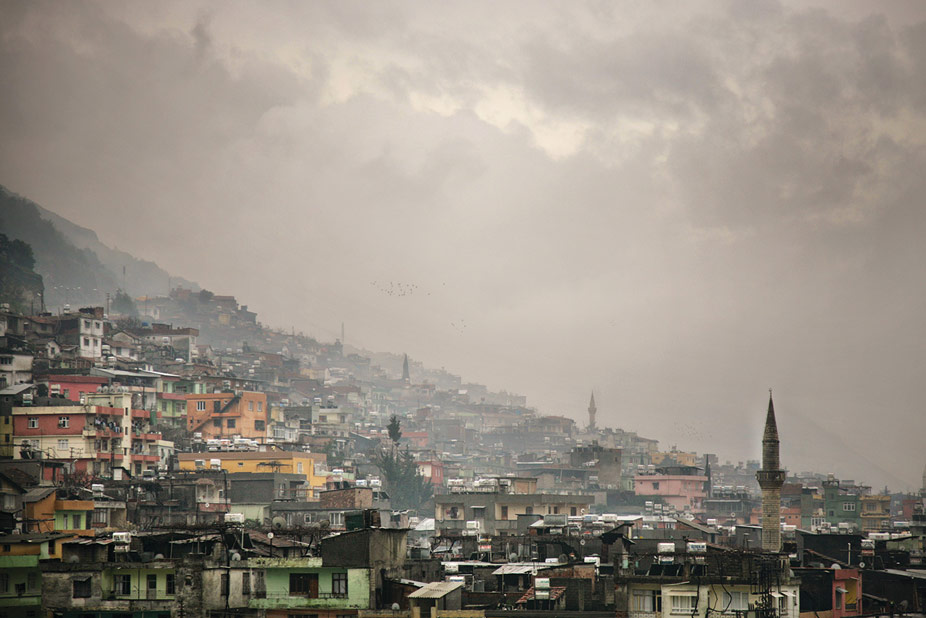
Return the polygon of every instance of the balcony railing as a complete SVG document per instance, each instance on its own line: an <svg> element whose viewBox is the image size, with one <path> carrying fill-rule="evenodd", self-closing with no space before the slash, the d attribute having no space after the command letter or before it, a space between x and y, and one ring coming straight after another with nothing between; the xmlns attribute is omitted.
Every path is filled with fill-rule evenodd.
<svg viewBox="0 0 926 618"><path fill-rule="evenodd" d="M272 592L258 591L254 593L255 598L278 599L303 598L308 599L318 599L322 600L331 599L344 599L348 598L348 593L325 593L321 592L314 596L309 596L308 594L284 592Z"/></svg>

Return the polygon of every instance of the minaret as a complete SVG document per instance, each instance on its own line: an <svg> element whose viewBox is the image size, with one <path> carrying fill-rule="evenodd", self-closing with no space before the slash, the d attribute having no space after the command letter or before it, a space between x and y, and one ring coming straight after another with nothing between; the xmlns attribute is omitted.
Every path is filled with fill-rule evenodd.
<svg viewBox="0 0 926 618"><path fill-rule="evenodd" d="M708 498L712 498L712 474L710 462L710 454L705 454L705 468L704 475L706 476L707 480L705 484L705 491Z"/></svg>
<svg viewBox="0 0 926 618"><path fill-rule="evenodd" d="M594 393L592 392L590 399L588 410L589 417L588 430L591 431L596 431L596 418L597 408L595 402Z"/></svg>
<svg viewBox="0 0 926 618"><path fill-rule="evenodd" d="M780 516L781 490L785 477L785 472L780 469L779 454L779 441L772 397L770 388L770 396L766 421L762 443L762 467L757 473L757 479L762 491L762 550L770 552L779 552L781 548Z"/></svg>
<svg viewBox="0 0 926 618"><path fill-rule="evenodd" d="M404 355L402 379L405 384L410 383L410 376L408 358L407 353Z"/></svg>

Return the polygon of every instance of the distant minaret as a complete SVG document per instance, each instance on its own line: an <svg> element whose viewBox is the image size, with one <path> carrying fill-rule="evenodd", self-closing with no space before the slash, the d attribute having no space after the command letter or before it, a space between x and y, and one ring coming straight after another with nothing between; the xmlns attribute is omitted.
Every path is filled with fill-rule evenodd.
<svg viewBox="0 0 926 618"><path fill-rule="evenodd" d="M408 358L407 354L404 355L403 368L402 379L406 384L410 383L410 376Z"/></svg>
<svg viewBox="0 0 926 618"><path fill-rule="evenodd" d="M596 417L597 409L593 391L591 394L588 410L589 417L588 430L591 431L596 431Z"/></svg>
<svg viewBox="0 0 926 618"><path fill-rule="evenodd" d="M781 490L785 477L785 472L780 469L779 454L779 441L772 397L770 388L770 395L766 423L762 443L762 467L757 473L757 479L762 491L762 550L770 552L779 552L781 548L780 516Z"/></svg>
<svg viewBox="0 0 926 618"><path fill-rule="evenodd" d="M705 454L705 475L707 479L705 489L707 497L710 498L712 497L712 474L710 462L710 454Z"/></svg>

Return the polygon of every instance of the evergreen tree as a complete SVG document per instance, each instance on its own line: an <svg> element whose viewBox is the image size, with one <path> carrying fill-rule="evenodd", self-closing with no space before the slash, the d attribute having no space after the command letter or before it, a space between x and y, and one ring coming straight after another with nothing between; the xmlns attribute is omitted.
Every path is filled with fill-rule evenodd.
<svg viewBox="0 0 926 618"><path fill-rule="evenodd" d="M397 445L402 436L401 425L400 421L396 415L392 415L389 423L387 427L389 437L395 445Z"/></svg>
<svg viewBox="0 0 926 618"><path fill-rule="evenodd" d="M433 489L430 483L420 474L416 462L408 450L403 451L393 448L380 450L374 457L374 462L380 470L394 509L409 509L422 510L431 499L433 495Z"/></svg>

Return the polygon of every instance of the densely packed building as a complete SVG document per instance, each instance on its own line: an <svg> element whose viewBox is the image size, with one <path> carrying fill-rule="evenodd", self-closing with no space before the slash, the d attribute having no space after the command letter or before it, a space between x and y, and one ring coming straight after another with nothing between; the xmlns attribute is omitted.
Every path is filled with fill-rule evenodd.
<svg viewBox="0 0 926 618"><path fill-rule="evenodd" d="M119 316L101 307L28 315L0 308L0 615L15 617L321 616L482 617L525 611L552 616L568 611L646 618L722 615L731 618L790 618L921 611L926 597L924 491L917 495L872 493L871 487L832 475L790 474L778 459L778 440L771 400L757 460L725 464L716 455L688 452L602 423L604 402L589 398L587 422L536 413L520 395L493 392L444 371L430 370L404 355L373 353L265 327L236 298L177 288L167 296L137 298L138 316Z"/></svg>

